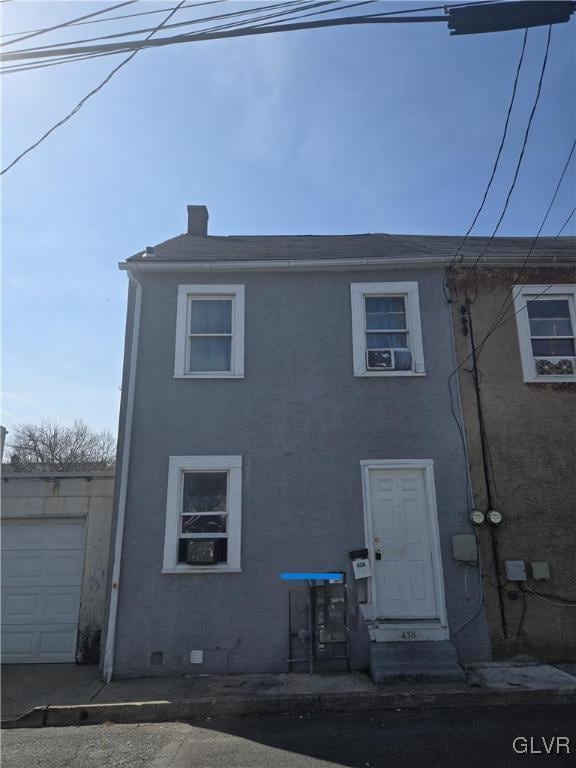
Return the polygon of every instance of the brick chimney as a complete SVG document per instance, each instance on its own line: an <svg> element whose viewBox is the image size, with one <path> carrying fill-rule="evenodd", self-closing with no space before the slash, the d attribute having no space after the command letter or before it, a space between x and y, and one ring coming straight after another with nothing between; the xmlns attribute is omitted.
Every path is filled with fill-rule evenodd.
<svg viewBox="0 0 576 768"><path fill-rule="evenodd" d="M200 237L207 237L208 221L209 215L207 207L204 205L187 205L188 217L188 225L187 234Z"/></svg>

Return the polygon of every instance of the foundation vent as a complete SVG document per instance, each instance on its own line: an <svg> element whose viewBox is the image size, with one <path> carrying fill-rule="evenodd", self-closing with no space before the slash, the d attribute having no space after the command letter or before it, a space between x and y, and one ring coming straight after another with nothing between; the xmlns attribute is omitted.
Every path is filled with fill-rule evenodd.
<svg viewBox="0 0 576 768"><path fill-rule="evenodd" d="M193 664L203 664L203 650L192 650L190 656L190 662Z"/></svg>
<svg viewBox="0 0 576 768"><path fill-rule="evenodd" d="M152 665L161 666L163 663L163 652L161 651L155 651L157 652L152 652L150 658L150 664Z"/></svg>

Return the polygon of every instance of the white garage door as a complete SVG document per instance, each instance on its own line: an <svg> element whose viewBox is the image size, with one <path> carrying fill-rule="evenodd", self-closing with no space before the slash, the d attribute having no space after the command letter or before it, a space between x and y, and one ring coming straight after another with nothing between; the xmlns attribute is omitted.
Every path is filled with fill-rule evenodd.
<svg viewBox="0 0 576 768"><path fill-rule="evenodd" d="M21 663L74 662L76 642L85 545L84 519L51 519L47 520L24 520L4 522L2 526L2 663Z"/></svg>

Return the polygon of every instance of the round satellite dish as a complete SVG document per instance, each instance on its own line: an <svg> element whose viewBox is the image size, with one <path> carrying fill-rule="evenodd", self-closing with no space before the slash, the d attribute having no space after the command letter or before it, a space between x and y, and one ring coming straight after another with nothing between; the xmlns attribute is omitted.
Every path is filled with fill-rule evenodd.
<svg viewBox="0 0 576 768"><path fill-rule="evenodd" d="M480 525L484 523L485 519L484 513L479 510L475 509L470 513L470 519L473 525Z"/></svg>
<svg viewBox="0 0 576 768"><path fill-rule="evenodd" d="M495 525L500 524L502 520L502 516L500 512L496 510L491 510L487 513L487 517L489 521L489 522Z"/></svg>

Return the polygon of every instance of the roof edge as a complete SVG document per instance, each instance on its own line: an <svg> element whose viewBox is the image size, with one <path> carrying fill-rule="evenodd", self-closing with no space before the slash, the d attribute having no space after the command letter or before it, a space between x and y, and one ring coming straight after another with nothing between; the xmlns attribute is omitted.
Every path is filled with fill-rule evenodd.
<svg viewBox="0 0 576 768"><path fill-rule="evenodd" d="M199 261L162 259L157 261L149 260L120 262L118 266L121 271L240 271L316 271L354 268L359 269L367 269L378 266L401 267L445 267L453 263L453 256L420 255L409 257L363 257L306 259L213 260ZM475 266L507 267L526 266L526 256L491 256L487 255L478 260L477 256L467 256L457 263L456 267L469 268ZM549 257L538 257L530 259L530 267L553 266L573 266L576 262L576 258L569 256Z"/></svg>

